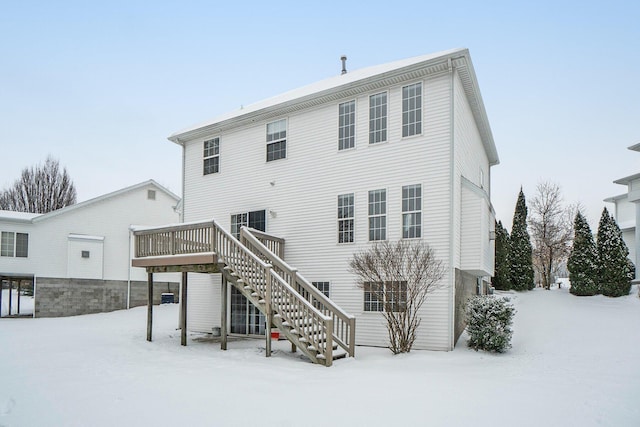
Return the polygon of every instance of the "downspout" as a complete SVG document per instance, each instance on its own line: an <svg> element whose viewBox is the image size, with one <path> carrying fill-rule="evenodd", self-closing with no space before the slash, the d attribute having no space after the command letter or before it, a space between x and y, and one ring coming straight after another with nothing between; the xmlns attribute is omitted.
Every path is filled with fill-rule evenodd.
<svg viewBox="0 0 640 427"><path fill-rule="evenodd" d="M454 229L454 193L455 189L454 174L455 165L454 134L454 78L453 67L451 57L448 60L448 70L450 78L450 161L450 194L449 209L450 213L449 218L450 242L449 249L450 294L449 299L450 304L448 312L449 346L449 350L453 350L454 346L454 330L455 292L455 278L454 255L455 234Z"/></svg>
<svg viewBox="0 0 640 427"><path fill-rule="evenodd" d="M132 270L131 272L132 265L131 267L132 257L132 234L133 230L131 224L128 231L129 242L128 249L128 269L127 292L127 304L126 309L129 310L130 308L131 286L131 276Z"/></svg>
<svg viewBox="0 0 640 427"><path fill-rule="evenodd" d="M182 146L182 207L179 213L179 221L184 223L185 219L185 188L186 166L186 144L181 142L180 142L179 138L176 138L176 142ZM179 306L178 329L182 329L182 324L180 320L183 318L183 291L182 293L183 285L183 278L180 274L180 285L178 290L180 303ZM184 301L187 303L189 301Z"/></svg>

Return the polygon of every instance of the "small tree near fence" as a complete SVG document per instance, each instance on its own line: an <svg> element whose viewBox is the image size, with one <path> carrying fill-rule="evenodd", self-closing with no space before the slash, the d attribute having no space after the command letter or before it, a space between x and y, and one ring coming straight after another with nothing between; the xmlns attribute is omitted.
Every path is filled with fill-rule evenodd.
<svg viewBox="0 0 640 427"><path fill-rule="evenodd" d="M409 352L415 342L417 330L421 322L419 311L430 293L441 286L440 280L444 274L442 262L436 258L434 251L425 242L409 241L387 242L373 243L369 249L355 254L349 264L351 272L358 276L358 284L364 291L365 303L365 311L381 311L386 321L389 339L389 348L395 354Z"/></svg>

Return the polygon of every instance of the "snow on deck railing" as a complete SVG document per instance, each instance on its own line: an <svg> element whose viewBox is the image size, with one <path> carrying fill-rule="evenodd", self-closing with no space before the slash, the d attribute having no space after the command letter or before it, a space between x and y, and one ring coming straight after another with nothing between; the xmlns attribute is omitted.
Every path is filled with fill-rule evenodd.
<svg viewBox="0 0 640 427"><path fill-rule="evenodd" d="M279 314L283 320L288 320L292 325L300 316L312 322L310 326L302 328L297 332L317 351L328 367L332 364L334 318L324 313L297 292L295 287L279 275L272 265L255 251L246 246L212 220L212 221L183 224L152 228L134 229L136 258L154 257L211 252L216 253L219 261L230 267L242 282L266 302L268 323L273 312ZM284 240L262 232L261 238L267 242L276 242L271 247L283 251ZM250 234L252 241L268 252L273 253L257 238Z"/></svg>
<svg viewBox="0 0 640 427"><path fill-rule="evenodd" d="M333 319L333 333L335 342L346 351L353 358L355 354L355 317L348 314L299 274L296 268L290 266L270 248L263 244L262 239L256 236L256 230L245 227L241 227L240 238L243 245L247 247L265 261L271 263L275 272L279 275L299 294L323 314ZM265 233L259 232L262 238Z"/></svg>

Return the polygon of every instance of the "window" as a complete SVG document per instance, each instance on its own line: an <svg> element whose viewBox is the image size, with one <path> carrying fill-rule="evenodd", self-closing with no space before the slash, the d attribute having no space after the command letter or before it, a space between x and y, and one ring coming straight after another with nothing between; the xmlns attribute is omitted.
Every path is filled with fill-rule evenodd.
<svg viewBox="0 0 640 427"><path fill-rule="evenodd" d="M385 305L385 311L390 312L401 312L406 310L407 296L407 282L391 281L393 282L386 282L384 287Z"/></svg>
<svg viewBox="0 0 640 427"><path fill-rule="evenodd" d="M403 238L417 238L421 237L421 184L416 185L402 186L402 210Z"/></svg>
<svg viewBox="0 0 640 427"><path fill-rule="evenodd" d="M421 134L422 132L421 124L422 118L422 83L417 83L402 88L402 136L404 137Z"/></svg>
<svg viewBox="0 0 640 427"><path fill-rule="evenodd" d="M338 243L350 243L354 242L354 193L338 195Z"/></svg>
<svg viewBox="0 0 640 427"><path fill-rule="evenodd" d="M313 285L328 298L329 298L329 288L330 284L327 280L322 282L312 282Z"/></svg>
<svg viewBox="0 0 640 427"><path fill-rule="evenodd" d="M231 215L231 234L238 239L240 238L240 230L242 226L248 226L247 218L248 214L246 213L241 214L235 214Z"/></svg>
<svg viewBox="0 0 640 427"><path fill-rule="evenodd" d="M339 104L339 150L344 150L352 148L355 146L355 101L351 101Z"/></svg>
<svg viewBox="0 0 640 427"><path fill-rule="evenodd" d="M16 257L21 257L25 258L28 257L28 234L24 233L16 233L16 247L15 249Z"/></svg>
<svg viewBox="0 0 640 427"><path fill-rule="evenodd" d="M369 241L386 240L386 190L382 189L383 190L377 190L369 191L368 205L369 223Z"/></svg>
<svg viewBox="0 0 640 427"><path fill-rule="evenodd" d="M156 198L156 191L154 190L148 190L147 195L148 200L155 200Z"/></svg>
<svg viewBox="0 0 640 427"><path fill-rule="evenodd" d="M24 233L2 232L0 236L0 256L7 257L20 257L24 258L28 257L28 234Z"/></svg>
<svg viewBox="0 0 640 427"><path fill-rule="evenodd" d="M239 240L240 235L240 230L243 225L260 231L266 231L266 210L259 210L245 213L233 214L231 216L231 234Z"/></svg>
<svg viewBox="0 0 640 427"><path fill-rule="evenodd" d="M364 282L364 312L380 312L384 311L391 312L400 312L406 310L407 294L407 282L392 281L383 283L378 282Z"/></svg>
<svg viewBox="0 0 640 427"><path fill-rule="evenodd" d="M15 234L12 232L1 232L0 251L0 256L10 257L14 257L14 246Z"/></svg>
<svg viewBox="0 0 640 427"><path fill-rule="evenodd" d="M387 93L383 92L375 95L370 96L369 103L369 143L372 144L387 141Z"/></svg>
<svg viewBox="0 0 640 427"><path fill-rule="evenodd" d="M215 138L210 140L204 141L203 159L203 175L206 175L219 172L219 138Z"/></svg>
<svg viewBox="0 0 640 427"><path fill-rule="evenodd" d="M281 120L267 124L267 162L276 160L286 158L286 131L287 123L286 119L281 119Z"/></svg>
<svg viewBox="0 0 640 427"><path fill-rule="evenodd" d="M373 312L382 312L384 307L383 308L383 303L378 297L381 293L379 288L381 284L373 282L364 282L364 311Z"/></svg>
<svg viewBox="0 0 640 427"><path fill-rule="evenodd" d="M81 252L81 257L84 258L90 258L90 251L86 251L84 250L82 251Z"/></svg>

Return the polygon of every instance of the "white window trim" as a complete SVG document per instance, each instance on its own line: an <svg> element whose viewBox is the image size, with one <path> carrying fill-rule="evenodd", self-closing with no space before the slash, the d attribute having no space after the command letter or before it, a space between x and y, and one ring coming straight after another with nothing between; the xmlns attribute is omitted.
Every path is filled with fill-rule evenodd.
<svg viewBox="0 0 640 427"><path fill-rule="evenodd" d="M335 212L336 216L336 234L337 239L336 241L338 246L347 245L351 245L355 244L356 240L356 192L348 192L336 195L336 208ZM338 212L339 206L338 201L340 196L345 196L348 195L353 195L353 217L349 218L339 218ZM353 222L353 242L340 242L340 221L347 220L352 218Z"/></svg>
<svg viewBox="0 0 640 427"><path fill-rule="evenodd" d="M425 112L424 103L424 83L421 79L417 81L411 82L401 85L400 90L400 137L404 140L422 136L424 132L424 110ZM403 101L403 89L406 87L411 86L417 84L421 84L421 101L420 105L421 111L420 116L421 132L413 134L414 135L403 136L403 130L404 126L403 119L403 109L402 105Z"/></svg>
<svg viewBox="0 0 640 427"><path fill-rule="evenodd" d="M381 242L389 240L389 224L388 220L389 216L389 188L379 188L372 190L367 190L367 196L366 200L367 204L367 223L367 241L371 243L374 242ZM369 193L372 191L381 191L384 190L385 194L385 214L371 215L369 213ZM370 224L369 220L373 217L385 217L385 238L383 239L371 240L370 237Z"/></svg>
<svg viewBox="0 0 640 427"><path fill-rule="evenodd" d="M390 129L389 125L390 111L390 95L388 90L372 93L367 96L367 146L375 146L389 143L390 139L390 134L389 136ZM386 138L381 141L372 143L370 139L371 137L371 130L370 126L371 120L371 97L382 94L386 94L386 117L387 121L385 131L386 129Z"/></svg>
<svg viewBox="0 0 640 427"><path fill-rule="evenodd" d="M336 140L338 141L337 150L339 152L347 152L355 150L357 146L358 132L357 130L358 128L357 124L358 120L358 103L357 99L353 99L337 103L337 110L338 122L337 131L337 135ZM354 130L353 135L353 147L340 149L340 105L352 102L354 103L354 119L353 126Z"/></svg>
<svg viewBox="0 0 640 427"><path fill-rule="evenodd" d="M416 184L412 184L406 185L401 186L401 202L400 209L401 213L400 234L402 240L409 240L422 239L424 232L424 186L421 182ZM420 210L408 211L405 212L402 208L403 196L402 192L404 187L417 186L418 184L420 187ZM404 237L404 214L419 213L420 219L420 236L414 237Z"/></svg>
<svg viewBox="0 0 640 427"><path fill-rule="evenodd" d="M220 173L220 138L218 137L213 137L215 138L210 138L203 141L203 176L212 175L217 174L215 173ZM206 160L213 159L214 158L218 158L218 164L217 171L206 173L204 173L204 164ZM209 156L205 156L204 152L204 148L207 142L216 142L217 140L217 154L214 154Z"/></svg>
<svg viewBox="0 0 640 427"><path fill-rule="evenodd" d="M289 131L288 129L289 121L288 117L275 120L265 123L265 162L268 163L274 162L280 160L287 159L289 152L288 148ZM275 139L270 141L268 140L269 134L268 128L270 124L274 124L282 121L286 122L285 123L285 134L284 138ZM268 147L275 144L279 143L284 141L285 147L285 152L284 157L280 157L276 159L268 160Z"/></svg>

